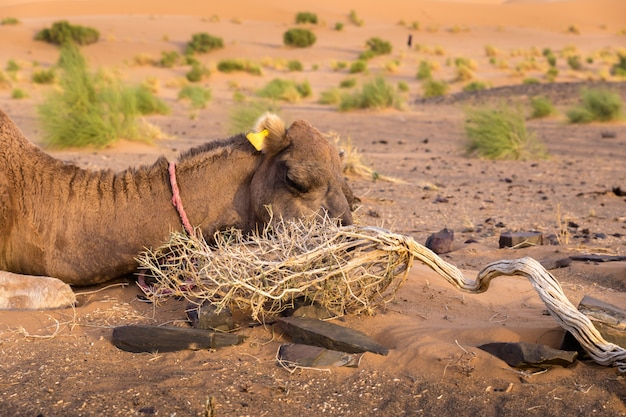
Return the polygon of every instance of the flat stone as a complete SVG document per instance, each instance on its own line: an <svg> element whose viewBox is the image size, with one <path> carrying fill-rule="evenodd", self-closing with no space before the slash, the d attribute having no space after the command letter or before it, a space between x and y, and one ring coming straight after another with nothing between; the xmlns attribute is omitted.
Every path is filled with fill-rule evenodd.
<svg viewBox="0 0 626 417"><path fill-rule="evenodd" d="M170 352L184 350L196 350L216 348L235 345L242 343L245 338L239 335L228 333L217 333L204 330L178 327L164 327L141 325L129 325L127 326L120 326L113 329L112 342L115 346L122 350L132 352Z"/></svg>
<svg viewBox="0 0 626 417"><path fill-rule="evenodd" d="M359 331L341 326L332 323L310 318L286 317L277 319L277 326L289 335L293 342L303 344L311 345L344 352L352 353L371 352L384 355L387 355L388 349L374 341L370 337Z"/></svg>
<svg viewBox="0 0 626 417"><path fill-rule="evenodd" d="M477 347L503 360L510 366L518 368L560 366L566 367L570 365L576 360L578 353L574 351L566 351L552 348L548 346L523 342L515 343L489 343Z"/></svg>
<svg viewBox="0 0 626 417"><path fill-rule="evenodd" d="M328 319L336 316L330 312L326 309L322 307L315 305L304 305L297 308L291 315L291 317L306 317L321 320Z"/></svg>
<svg viewBox="0 0 626 417"><path fill-rule="evenodd" d="M350 353L326 349L321 347L301 344L284 344L279 347L278 359L283 366L290 367L298 366L303 367L319 367L332 366L357 367L363 354L364 353Z"/></svg>
<svg viewBox="0 0 626 417"><path fill-rule="evenodd" d="M200 305L189 304L186 309L187 316L194 328L208 330L228 331L234 329L234 322L232 314L228 307L223 308L221 311L217 312L217 307L208 302L205 302Z"/></svg>
<svg viewBox="0 0 626 417"><path fill-rule="evenodd" d="M504 232L500 234L499 243L499 248L509 247L513 247L520 248L537 245L543 245L543 234L540 232Z"/></svg>
<svg viewBox="0 0 626 417"><path fill-rule="evenodd" d="M563 257L565 258L553 259L541 260L540 263L546 270L550 270L567 267L571 264L572 260L570 257Z"/></svg>
<svg viewBox="0 0 626 417"><path fill-rule="evenodd" d="M437 254L449 253L452 249L452 244L454 240L454 231L449 229L445 228L437 232L430 235L425 242L425 246Z"/></svg>
<svg viewBox="0 0 626 417"><path fill-rule="evenodd" d="M578 305L578 310L587 316L591 319L595 327L606 341L616 344L622 347L626 348L626 310L587 295L585 295Z"/></svg>

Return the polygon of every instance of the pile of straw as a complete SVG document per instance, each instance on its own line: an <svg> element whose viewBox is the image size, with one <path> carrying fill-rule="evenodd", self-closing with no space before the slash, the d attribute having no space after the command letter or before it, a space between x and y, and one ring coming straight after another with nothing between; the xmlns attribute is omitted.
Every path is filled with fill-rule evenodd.
<svg viewBox="0 0 626 417"><path fill-rule="evenodd" d="M382 229L356 226L340 227L330 219L307 219L291 221L279 221L257 233L245 235L239 230L233 229L215 234L214 243L210 245L201 238L173 232L169 241L156 250L143 252L138 259L141 269L156 282L146 293L151 300L156 302L165 297L181 296L194 303L208 301L220 309L228 307L251 313L252 319L262 322L294 306L294 300L301 298L325 308L334 315L373 313L374 309L392 300L398 287L404 282L413 258L407 245L402 245L395 239L389 239Z"/></svg>

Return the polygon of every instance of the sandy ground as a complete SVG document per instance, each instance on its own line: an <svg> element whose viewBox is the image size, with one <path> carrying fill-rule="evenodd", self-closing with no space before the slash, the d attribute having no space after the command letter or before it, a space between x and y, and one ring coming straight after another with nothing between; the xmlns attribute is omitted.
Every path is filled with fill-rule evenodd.
<svg viewBox="0 0 626 417"><path fill-rule="evenodd" d="M530 93L522 88L502 90L497 95L450 96L443 100L421 101L421 85L415 78L418 63L425 58L440 63L434 77L451 81L454 72L446 61L463 55L477 62L476 78L495 86L520 85L525 77L543 77L539 69L520 75L513 70L531 48L560 50L574 45L585 56L626 47L626 6L621 0L540 2L534 1L384 2L348 2L339 10L334 2L323 0L310 8L302 2L265 1L263 10L250 1L221 2L209 8L201 1L154 2L34 1L11 0L0 3L0 17L18 17L21 25L0 27L0 66L12 58L22 65L10 88L0 89L0 104L34 143L42 143L36 107L49 89L29 82L32 70L56 63L58 48L31 40L35 32L62 17L100 29L103 41L82 49L92 66L118 70L131 83L152 77L160 82L159 95L172 106L172 115L148 118L169 136L151 145L123 141L107 149L50 151L52 155L90 169L118 169L150 163L161 154L173 159L180 151L227 134L235 87L248 96L275 77L310 81L315 97L280 107L284 120L309 119L321 132L333 132L352 140L369 166L382 174L404 180L399 183L351 177L350 184L363 203L355 215L359 223L381 225L423 243L430 234L448 226L455 231L455 250L443 257L471 276L493 260L531 256L542 261L579 253L626 254L626 200L611 191L616 186L626 191L626 124L569 125L564 122L563 112L577 99L580 82L599 79L610 64L596 58L581 71L571 71L560 59L559 89L544 88L561 113L553 118L529 121L528 125L546 145L550 159L530 161L485 161L462 154L465 106L509 100L527 104ZM475 347L485 342L523 341L559 347L563 334L525 278L498 278L487 293L472 296L457 291L424 265L415 265L395 301L373 317L347 317L340 323L365 332L391 349L388 356L366 354L357 369L303 370L291 374L275 364L276 348L288 339L267 326L240 329L248 338L242 346L212 351L136 354L120 351L110 343L112 327L132 323L160 324L184 321L181 303L174 300L156 308L139 300L135 284L105 288L78 288L78 308L51 312L0 312L0 416L144 416L253 416L302 413L313 415L450 415L519 416L626 415L626 384L617 371L583 359L570 368L553 368L543 373L521 372ZM225 49L199 57L210 68L224 57L260 60L299 59L306 69L296 74L265 66L263 76L214 72L204 83L213 91L213 100L192 120L189 107L175 98L186 67L166 69L132 63L139 54L159 58L161 51L180 50L193 33L205 31L224 38ZM373 60L369 74L354 76L361 82L380 73L393 82L404 81L410 86L404 110L340 112L316 102L320 92L348 77L347 70L333 71L333 62L353 62L373 35L393 42L394 54ZM623 307L626 302L626 263L575 263L554 272L574 305L586 294ZM545 236L554 235L571 221L567 244L520 249L498 249L498 235L505 230L541 230ZM283 48L281 34L291 25L296 11L316 12L325 23L314 28L319 42L305 51ZM497 47L509 68L495 68L483 50L487 44ZM361 27L351 26L346 16L353 8L366 23ZM13 87L25 89L30 97L21 101L9 98ZM423 49L406 47L409 32ZM626 99L626 89L622 83L609 86ZM394 58L400 64L392 72L385 65ZM421 22L419 32L408 29L413 20ZM332 30L338 21L346 22L343 32ZM452 94L461 90L463 83L452 83ZM581 34L566 31L575 24ZM455 34L454 25L467 28ZM444 55L432 53L439 46Z"/></svg>

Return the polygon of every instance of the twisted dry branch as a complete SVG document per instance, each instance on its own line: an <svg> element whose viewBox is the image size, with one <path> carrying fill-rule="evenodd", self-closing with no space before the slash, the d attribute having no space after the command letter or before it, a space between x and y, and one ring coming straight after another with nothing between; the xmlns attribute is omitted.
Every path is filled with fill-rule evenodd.
<svg viewBox="0 0 626 417"><path fill-rule="evenodd" d="M459 269L441 259L433 252L406 236L391 233L383 229L369 226L338 227L328 219L307 219L298 221L280 221L258 233L244 236L240 230L232 229L215 235L215 244L209 246L203 239L172 232L169 242L154 251L145 251L138 259L140 265L157 283L145 292L154 301L173 295L182 296L193 302L209 301L220 309L227 306L250 312L252 319L262 321L294 306L294 300L302 297L325 308L335 315L370 313L393 299L398 288L404 281L415 258L424 263L460 290L473 293L486 292L491 280L499 276L524 276L529 280L559 325L572 333L594 360L599 364L616 366L622 372L626 372L626 350L603 339L589 318L579 311L569 302L557 280L535 260L529 257L493 262L478 273L476 280L466 279Z"/></svg>

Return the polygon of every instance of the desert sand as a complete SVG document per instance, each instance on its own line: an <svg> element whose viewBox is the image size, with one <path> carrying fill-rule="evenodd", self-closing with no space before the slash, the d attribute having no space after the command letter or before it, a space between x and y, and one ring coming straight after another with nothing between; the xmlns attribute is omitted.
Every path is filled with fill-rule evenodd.
<svg viewBox="0 0 626 417"><path fill-rule="evenodd" d="M354 216L359 223L379 225L423 243L430 234L446 227L455 231L454 251L441 256L472 277L490 261L530 256L542 261L583 253L626 255L626 200L612 189L626 190L626 124L567 125L563 113L577 100L580 87L605 81L626 100L625 83L608 75L608 64L597 58L580 71L571 71L561 59L556 83L535 87L554 101L559 115L527 122L547 148L550 159L522 161L487 161L463 154L463 125L466 106L518 102L525 106L533 93L521 83L527 76L543 80L543 70L514 71L529 50L577 48L583 56L626 48L626 4L622 0L510 1L496 0L349 2L253 1L210 2L196 1L3 0L0 4L0 18L18 17L19 25L0 25L0 67L14 59L21 67L11 84L0 89L0 105L34 143L43 144L36 108L51 87L31 83L31 71L55 65L59 48L33 40L34 33L60 19L98 28L102 41L81 49L92 67L115 71L130 83L157 79L158 93L172 107L172 114L147 118L168 136L151 144L121 141L106 149L47 150L51 155L90 169L119 169L153 162L160 154L172 159L183 150L228 135L230 113L238 105L232 95L236 89L252 100L255 91L275 77L310 82L314 96L295 103L280 103L280 115L288 122L305 118L323 132L350 138L368 165L380 174L402 180L393 182L351 176L350 185L363 202ZM522 341L560 347L564 334L524 277L497 278L487 293L476 295L461 293L424 265L415 264L393 303L372 317L347 316L337 323L363 331L390 349L388 356L365 353L358 367L288 372L275 364L277 346L289 340L269 326L241 327L246 343L232 348L137 355L116 349L110 342L113 327L130 323L185 325L182 301L173 300L157 307L141 301L132 276L107 287L77 288L79 306L58 311L0 312L0 416L253 416L306 413L310 415L626 416L626 383L618 371L583 358L570 368L555 367L543 372L516 369L476 347L482 343ZM408 83L403 110L338 112L333 106L317 104L318 94L352 75L333 68L338 61L353 62L374 35L393 43L393 54L371 60L368 74L353 75L361 83L379 74L394 83ZM187 67L164 68L138 64L136 56L159 58L162 51L179 50L197 31L223 37L225 48L198 57L213 73L202 82L214 95L208 106L193 117L188 105L175 99ZM626 305L626 262L590 263L573 261L570 266L552 271L575 306L587 294L618 306ZM423 100L420 82L415 77L421 59L437 61L436 79L453 80L453 68L445 62L460 56L476 61L475 78L495 87L517 86L488 93L458 95L464 83L452 82L450 93L441 99ZM322 23L312 28L319 39L311 49L289 49L282 46L282 34L301 10L317 13ZM296 59L303 63L303 72L287 72L278 65L264 66L262 77L242 73L222 74L214 68L223 57L263 62ZM540 230L548 238L545 245L522 249L498 249L500 232ZM498 68L489 63L484 46L493 45L509 65ZM347 20L353 9L365 23L358 28ZM25 89L28 99L11 99L12 88ZM568 228L568 241L557 245L555 235ZM342 31L333 30L336 22L345 23ZM413 47L407 47L407 35L413 34ZM419 22L420 30L410 29L412 22Z"/></svg>

